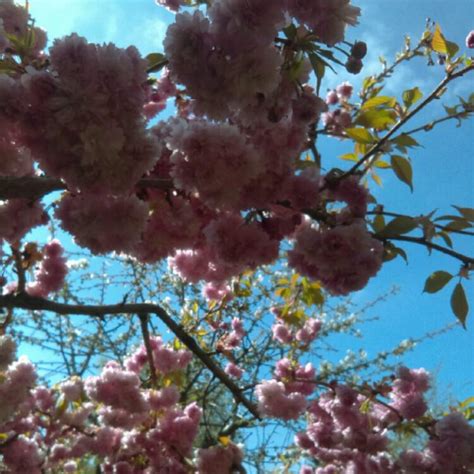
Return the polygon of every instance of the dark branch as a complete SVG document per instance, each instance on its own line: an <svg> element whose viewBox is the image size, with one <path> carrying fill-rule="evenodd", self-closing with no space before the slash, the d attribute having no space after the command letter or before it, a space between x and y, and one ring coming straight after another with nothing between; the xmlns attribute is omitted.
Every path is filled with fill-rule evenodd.
<svg viewBox="0 0 474 474"><path fill-rule="evenodd" d="M34 200L55 191L67 190L66 184L59 179L36 176L27 176L25 177L0 177L0 200L16 198L21 198ZM145 188L170 189L172 186L172 181L165 179L143 178L135 186Z"/></svg>
<svg viewBox="0 0 474 474"><path fill-rule="evenodd" d="M398 235L400 236L390 237L383 240L393 240L409 242L417 244L422 245L430 249L436 250L440 252L451 256L459 260L467 266L474 266L474 258L469 257L459 253L455 251L432 242L425 239L421 237L414 237L402 235ZM375 235L376 239L378 237Z"/></svg>

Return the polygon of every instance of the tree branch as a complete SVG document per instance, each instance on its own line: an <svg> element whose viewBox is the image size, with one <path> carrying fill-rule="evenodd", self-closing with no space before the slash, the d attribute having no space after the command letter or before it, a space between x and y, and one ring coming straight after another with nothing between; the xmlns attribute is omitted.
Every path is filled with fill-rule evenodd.
<svg viewBox="0 0 474 474"><path fill-rule="evenodd" d="M16 198L21 198L34 200L55 191L67 190L67 186L62 180L54 178L38 176L27 176L23 177L0 177L0 200ZM167 179L147 178L143 178L136 183L136 187L163 189L164 190L172 188L172 181Z"/></svg>
<svg viewBox="0 0 474 474"><path fill-rule="evenodd" d="M474 258L469 257L450 249L426 240L426 239L419 237L414 237L402 235L398 235L400 236L389 237L381 240L393 240L404 241L422 245L430 249L436 250L440 252L451 256L459 260L467 266L474 266Z"/></svg>
<svg viewBox="0 0 474 474"><path fill-rule="evenodd" d="M140 322L142 334L143 339L147 355L150 372L151 380L155 389L157 387L157 383L156 370L153 357L153 351L151 346L149 330L148 329L148 313L140 313L138 315Z"/></svg>
<svg viewBox="0 0 474 474"><path fill-rule="evenodd" d="M260 416L254 404L243 395L241 390L187 332L179 323L175 322L167 312L159 305L147 303L98 305L71 305L52 301L22 293L23 294L9 294L0 296L0 307L28 309L29 310L43 310L65 315L71 314L92 316L99 317L109 314L155 314L175 335L231 392L236 402L241 403L255 418L260 419Z"/></svg>

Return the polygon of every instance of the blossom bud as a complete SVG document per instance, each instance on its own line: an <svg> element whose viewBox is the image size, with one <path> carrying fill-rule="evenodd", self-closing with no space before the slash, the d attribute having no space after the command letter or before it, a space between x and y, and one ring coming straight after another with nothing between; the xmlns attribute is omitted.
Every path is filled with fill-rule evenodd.
<svg viewBox="0 0 474 474"><path fill-rule="evenodd" d="M362 59L366 56L367 52L367 44L364 42L360 41L356 41L352 47L351 50L351 56L354 58L358 59Z"/></svg>
<svg viewBox="0 0 474 474"><path fill-rule="evenodd" d="M468 48L474 48L474 30L473 30L471 31L470 31L466 38L465 43Z"/></svg>
<svg viewBox="0 0 474 474"><path fill-rule="evenodd" d="M355 57L351 56L352 57L349 57L345 65L348 72L352 74L358 74L361 70L363 66L363 64L361 60Z"/></svg>

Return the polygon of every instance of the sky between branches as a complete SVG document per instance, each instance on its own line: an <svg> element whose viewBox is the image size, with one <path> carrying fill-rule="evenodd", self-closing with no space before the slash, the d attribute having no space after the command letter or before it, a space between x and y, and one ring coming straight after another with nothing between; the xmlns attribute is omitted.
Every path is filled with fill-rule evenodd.
<svg viewBox="0 0 474 474"><path fill-rule="evenodd" d="M372 190L379 201L385 204L386 210L416 215L438 209L449 214L449 205L455 204L472 207L474 200L473 141L474 127L472 119L459 128L452 123L441 125L431 133L420 132L416 137L424 147L415 149L411 153L414 175L414 194L394 178L391 172L382 173L383 189L373 184ZM455 320L449 307L449 288L435 295L422 295L424 281L434 270L458 271L458 263L443 255L435 254L429 258L425 249L406 246L410 261L408 266L400 259L385 264L380 272L364 290L353 295L353 300L358 303L368 302L397 284L401 293L374 309L381 319L365 327L364 337L359 344L372 355L394 346L402 339L420 336ZM167 24L173 20L173 15L149 0L30 0L31 13L37 25L47 30L50 40L75 31L92 42L113 42L122 48L134 43L144 55L161 50ZM468 22L474 18L474 0L455 0L448 2L441 0L354 0L354 4L363 8L359 27L350 29L346 37L349 41L357 39L368 42L369 52L362 74L350 77L340 68L337 77L329 71L323 82L322 91L348 79L357 87L363 77L380 70L379 55L384 55L389 61L402 46L404 34L409 34L415 43L423 31L427 17L439 22L446 38L459 44L464 52L464 38L474 25ZM438 373L438 390L441 401L449 392L462 400L474 394L474 342L473 317L471 313L467 332L458 327L448 334L422 345L405 359L408 365L414 367L422 366ZM387 95L400 95L402 90L418 86L427 94L439 81L443 75L442 67L427 68L422 59L409 67L405 67L390 80ZM352 150L349 143L331 139L320 141L323 161L329 168L335 166L343 168L347 164L334 157ZM464 79L455 83L451 92L442 99L442 103L449 105L456 102L456 94L465 96L474 91L473 79ZM433 104L411 127L442 115L442 104ZM352 340L339 335L334 341L340 348L349 343L348 349L357 350ZM474 249L471 242L459 240L458 250L471 255ZM474 288L472 282L465 290L472 295Z"/></svg>

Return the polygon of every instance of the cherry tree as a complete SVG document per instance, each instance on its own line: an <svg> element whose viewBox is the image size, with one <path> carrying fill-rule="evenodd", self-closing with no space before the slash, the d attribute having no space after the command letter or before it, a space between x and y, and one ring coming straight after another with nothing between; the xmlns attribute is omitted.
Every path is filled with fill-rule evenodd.
<svg viewBox="0 0 474 474"><path fill-rule="evenodd" d="M335 370L326 373L300 361L327 329L328 322L309 309L320 306L328 296L344 296L364 288L387 261L407 257L403 242L453 257L457 271L438 270L427 278L424 290L432 294L454 281L450 304L458 321L466 326L468 307L463 282L469 276L474 260L456 249L454 238L472 235L473 210L459 205L449 214L430 212L418 217L386 210L371 194L367 176L378 182L385 168L412 189L414 176L407 152L418 145L416 132L433 130L440 122L466 120L474 110L474 95L464 98L424 125L409 128L412 119L442 96L451 85L473 73L474 61L466 52L474 46L472 31L461 48L444 36L439 25L430 23L417 45L408 42L392 64L385 63L382 72L365 79L358 97L347 80L321 98L321 88L329 68L360 74L368 47L363 41L345 42L345 28L357 25L360 9L346 1L260 0L158 1L177 15L165 34L164 52L142 57L136 48L94 44L74 33L51 43L29 15L27 7L0 0L0 199L0 228L4 314L0 338L0 454L5 472L86 472L98 465L101 472L134 473L206 473L245 472L245 453L235 441L237 430L263 419L291 423L297 432L293 446L309 460L300 473L377 472L468 473L474 466L474 432L469 405L440 417L429 411L425 395L431 383L426 370L398 367L378 381L343 378ZM111 357L94 376L74 366L69 379L49 387L40 383L34 365L24 357L16 358L15 332L23 310L42 320L48 312L67 318L80 315L101 321L135 319L141 340L128 337L117 340L119 327L99 334L110 339ZM86 289L87 303L69 282L76 271L58 239L36 242L28 232L44 225L68 232L89 257L114 255L115 263L125 269L123 300L93 302L95 289ZM181 299L163 304L146 297L146 271L166 259L175 286L202 283L207 306L203 319L182 292ZM419 57L444 69L442 81L429 93L409 87L400 98L381 95L383 84L400 65ZM257 318L254 326L240 316L239 301L258 289L274 302L265 309L274 319ZM324 139L340 140L353 150L342 156L352 167L327 169L318 143ZM424 444L398 453L390 452L390 432L416 429L424 434ZM206 397L209 390L219 392L226 417L220 419ZM276 281L263 276L280 268L291 268L293 275ZM161 122L159 114L173 101L175 115ZM175 338L168 340L156 330L158 320ZM210 419L222 425L212 432ZM258 359L257 370L245 374ZM254 311L258 298L246 307Z"/></svg>

